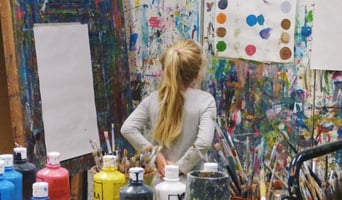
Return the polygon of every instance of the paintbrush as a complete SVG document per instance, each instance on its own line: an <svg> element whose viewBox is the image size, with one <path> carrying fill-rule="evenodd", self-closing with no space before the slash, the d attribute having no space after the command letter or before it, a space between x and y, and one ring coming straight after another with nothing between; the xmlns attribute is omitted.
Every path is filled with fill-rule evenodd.
<svg viewBox="0 0 342 200"><path fill-rule="evenodd" d="M114 153L116 151L115 144L115 134L114 123L112 123L111 126L111 132L112 146L112 152ZM116 154L117 156L119 155L117 154Z"/></svg>
<svg viewBox="0 0 342 200"><path fill-rule="evenodd" d="M264 168L262 167L260 171L259 178L260 176L260 184L259 189L260 191L259 190L260 194L260 200L266 200L266 186L264 174Z"/></svg>
<svg viewBox="0 0 342 200"><path fill-rule="evenodd" d="M111 155L113 154L112 151L109 139L108 132L109 131L104 131L104 134L107 147L108 154Z"/></svg>
<svg viewBox="0 0 342 200"><path fill-rule="evenodd" d="M218 143L217 142L214 146L214 148L218 153L223 163L223 164L226 168L227 172L230 176L232 180L233 184L235 187L237 191L235 191L240 197L241 193L241 187L239 183L239 181L236 175L236 174L229 164L229 163L221 149L221 145Z"/></svg>
<svg viewBox="0 0 342 200"><path fill-rule="evenodd" d="M242 177L243 181L246 181L247 177L246 173L243 170L241 162L238 154L235 147L229 134L227 134L228 142L223 132L216 122L216 129L218 134L220 138L221 144L223 148L229 155L229 151L233 157L236 164L236 167L239 173Z"/></svg>
<svg viewBox="0 0 342 200"><path fill-rule="evenodd" d="M275 161L271 174L272 172L271 177L269 182L269 186L267 192L267 196L270 200L271 198L271 192L273 180L275 175L274 176L277 165L278 161L278 157L279 156L275 155Z"/></svg>

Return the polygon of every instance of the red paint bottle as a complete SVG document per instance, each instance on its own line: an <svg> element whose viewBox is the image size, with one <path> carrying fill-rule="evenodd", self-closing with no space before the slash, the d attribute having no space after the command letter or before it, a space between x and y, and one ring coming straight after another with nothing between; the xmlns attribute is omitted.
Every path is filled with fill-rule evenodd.
<svg viewBox="0 0 342 200"><path fill-rule="evenodd" d="M50 200L71 200L70 193L69 173L67 169L60 166L60 160L59 162L60 153L58 152L49 152L47 155L47 162L44 168L38 171L36 177L36 181L39 182L47 182L49 186L49 190L48 193Z"/></svg>

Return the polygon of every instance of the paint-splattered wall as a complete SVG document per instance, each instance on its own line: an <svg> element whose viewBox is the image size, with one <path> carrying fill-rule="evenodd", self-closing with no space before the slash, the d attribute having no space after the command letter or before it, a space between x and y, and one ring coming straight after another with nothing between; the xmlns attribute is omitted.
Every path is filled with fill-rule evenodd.
<svg viewBox="0 0 342 200"><path fill-rule="evenodd" d="M340 92L342 76L341 72L310 70L310 44L312 40L311 31L313 19L314 1L297 0L294 57L296 61L292 64L272 64L227 59L215 57L214 38L216 34L214 12L217 1L205 0L203 6L199 0L183 0L175 1L159 0L155 1L79 0L48 0L28 1L12 0L12 8L16 45L18 56L22 102L26 115L26 134L31 158L41 165L45 162L44 133L40 103L39 84L35 54L32 28L34 23L77 22L89 24L96 104L100 136L103 140L103 131L110 128L111 123L115 123L116 132L118 134L120 125L137 103L147 94L157 87L160 76L160 68L158 57L163 49L179 37L191 38L203 43L210 61L208 70L209 74L203 87L214 95L217 102L221 126L234 137L237 142L241 140L241 147L246 146L246 138L250 138L248 150L257 150L259 157L265 156L279 139L283 130L287 133L292 143L298 148L310 146L314 143L323 143L341 137L341 108L342 100ZM285 142L280 142L285 155L289 155L285 160L293 155ZM121 146L125 145L123 140L118 140Z"/></svg>
<svg viewBox="0 0 342 200"><path fill-rule="evenodd" d="M310 69L310 55L314 14L314 1L286 1L286 5L296 9L294 33L294 62L286 64L276 63L264 63L234 59L218 58L216 54L215 38L218 34L215 26L215 10L218 5L229 4L229 1L223 1L204 0L203 8L197 6L200 1L180 1L172 2L160 0L162 1L126 1L125 19L126 23L128 47L133 100L135 106L146 94L155 89L159 81L160 69L157 58L161 50L178 37L191 38L202 42L210 60L208 78L203 87L212 93L216 99L219 113L219 121L223 129L232 136L242 149L258 153L257 157L261 159L267 159L274 145L280 148L279 153L283 152L284 162L288 162L294 154L289 145L283 138L288 136L289 142L294 145L297 151L318 144L329 142L341 137L341 109L342 100L340 90L342 73L333 71L315 71ZM199 32L199 37L193 35L193 24L199 23L198 18L203 19L203 24L196 26L202 28ZM199 16L193 16L200 11ZM177 25L184 21L181 27ZM268 0L263 3L270 3Z"/></svg>

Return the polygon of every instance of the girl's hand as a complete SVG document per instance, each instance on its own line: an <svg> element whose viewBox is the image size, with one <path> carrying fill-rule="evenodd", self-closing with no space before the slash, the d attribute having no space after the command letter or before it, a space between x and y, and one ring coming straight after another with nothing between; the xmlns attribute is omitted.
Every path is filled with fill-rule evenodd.
<svg viewBox="0 0 342 200"><path fill-rule="evenodd" d="M165 176L165 166L167 163L167 162L164 156L160 151L157 155L155 163L157 168L157 175L162 178L163 177Z"/></svg>

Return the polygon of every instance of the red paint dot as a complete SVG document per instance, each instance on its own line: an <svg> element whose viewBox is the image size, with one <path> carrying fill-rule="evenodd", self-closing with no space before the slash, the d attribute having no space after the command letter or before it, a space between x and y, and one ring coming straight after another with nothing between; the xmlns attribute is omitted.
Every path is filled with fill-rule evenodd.
<svg viewBox="0 0 342 200"><path fill-rule="evenodd" d="M256 46L250 44L246 46L245 49L246 54L250 56L254 55L256 51Z"/></svg>

